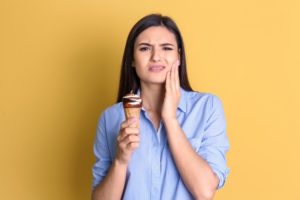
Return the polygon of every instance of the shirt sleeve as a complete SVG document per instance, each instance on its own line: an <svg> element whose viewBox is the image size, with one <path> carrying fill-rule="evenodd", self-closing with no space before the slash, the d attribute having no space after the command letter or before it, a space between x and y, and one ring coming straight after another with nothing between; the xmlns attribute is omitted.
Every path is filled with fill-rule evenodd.
<svg viewBox="0 0 300 200"><path fill-rule="evenodd" d="M95 188L104 178L107 174L110 166L111 166L112 160L110 154L108 145L106 129L105 122L105 111L101 116L98 122L98 123L94 145L94 152L96 159L96 161L93 167L93 188Z"/></svg>
<svg viewBox="0 0 300 200"><path fill-rule="evenodd" d="M226 132L226 122L222 104L218 97L212 96L208 105L212 109L207 109L211 111L210 112L206 121L206 124L204 128L204 135L201 142L199 153L208 163L214 172L219 178L219 182L218 189L220 189L224 184L229 172L229 170L226 165L226 154L229 148L229 143Z"/></svg>

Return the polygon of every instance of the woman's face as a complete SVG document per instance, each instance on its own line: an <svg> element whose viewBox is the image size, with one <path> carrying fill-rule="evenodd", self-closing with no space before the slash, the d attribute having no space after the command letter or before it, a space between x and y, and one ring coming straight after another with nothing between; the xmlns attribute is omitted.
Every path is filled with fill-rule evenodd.
<svg viewBox="0 0 300 200"><path fill-rule="evenodd" d="M134 48L133 62L132 65L136 70L137 75L140 79L141 83L152 84L161 84L165 82L167 73L171 68L172 65L178 60L180 60L180 56L176 40L175 35L171 32L164 26L154 26L148 28L139 34L135 41Z"/></svg>

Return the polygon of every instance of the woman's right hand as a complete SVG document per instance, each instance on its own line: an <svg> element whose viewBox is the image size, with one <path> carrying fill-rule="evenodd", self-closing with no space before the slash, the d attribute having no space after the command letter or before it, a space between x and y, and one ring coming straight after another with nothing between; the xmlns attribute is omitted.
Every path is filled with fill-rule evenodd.
<svg viewBox="0 0 300 200"><path fill-rule="evenodd" d="M133 124L137 123L138 118L130 118L126 120L121 124L121 128L119 134L117 138L118 148L117 152L116 159L119 163L127 165L128 164L132 154L135 149L139 146L140 140L140 135L139 128L135 127L132 127Z"/></svg>

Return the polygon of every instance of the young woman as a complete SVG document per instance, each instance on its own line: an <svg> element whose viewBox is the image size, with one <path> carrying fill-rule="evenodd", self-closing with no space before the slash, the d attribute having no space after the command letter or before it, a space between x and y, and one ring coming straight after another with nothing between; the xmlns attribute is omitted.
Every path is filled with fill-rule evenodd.
<svg viewBox="0 0 300 200"><path fill-rule="evenodd" d="M171 18L157 14L153 14L144 17L134 25L128 37L123 58L117 103L103 111L99 121L94 148L95 155L97 160L93 168L94 181L92 198L96 200L109 199L148 200L152 199L173 200L199 199L204 200L213 198L215 191L223 186L228 174L225 155L229 147L226 131L226 125L222 105L219 99L211 94L196 92L192 90L187 77L185 51L181 34L175 23ZM132 90L140 96L143 102L140 119L134 118L125 119L122 102L122 97ZM140 128L131 127L139 120Z"/></svg>

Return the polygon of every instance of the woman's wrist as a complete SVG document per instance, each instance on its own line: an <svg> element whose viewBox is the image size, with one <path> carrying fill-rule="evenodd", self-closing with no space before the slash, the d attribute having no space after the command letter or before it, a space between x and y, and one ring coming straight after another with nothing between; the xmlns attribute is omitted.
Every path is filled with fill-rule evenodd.
<svg viewBox="0 0 300 200"><path fill-rule="evenodd" d="M162 117L162 119L166 127L169 127L167 126L173 127L177 125L178 123L178 121L176 117L164 117L166 118Z"/></svg>
<svg viewBox="0 0 300 200"><path fill-rule="evenodd" d="M128 163L120 160L117 158L116 158L113 163L114 166L118 168L123 168L127 169L128 165Z"/></svg>
<svg viewBox="0 0 300 200"><path fill-rule="evenodd" d="M169 113L162 112L162 115L161 116L163 121L172 121L176 120L177 122L176 112L171 114Z"/></svg>

